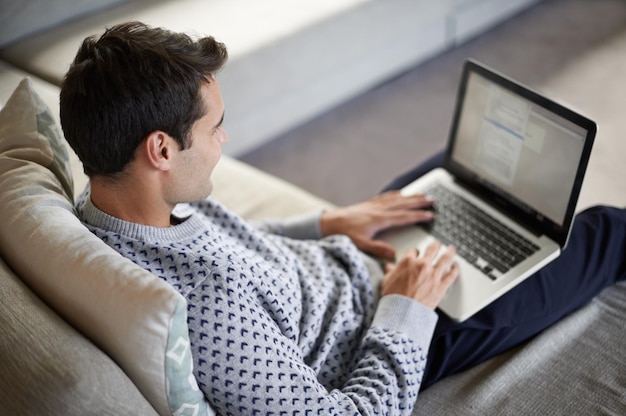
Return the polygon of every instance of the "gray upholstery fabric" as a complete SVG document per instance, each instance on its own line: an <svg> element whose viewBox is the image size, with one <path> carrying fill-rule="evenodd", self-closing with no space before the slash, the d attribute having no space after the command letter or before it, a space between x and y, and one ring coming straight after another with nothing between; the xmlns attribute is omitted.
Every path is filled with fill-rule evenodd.
<svg viewBox="0 0 626 416"><path fill-rule="evenodd" d="M620 370L626 360L626 332L624 328L626 313L626 283L620 283L606 290L589 304L523 346L485 363L469 371L445 379L423 392L418 399L414 415L535 415L626 415L626 373Z"/></svg>
<svg viewBox="0 0 626 416"><path fill-rule="evenodd" d="M2 331L0 338L0 415L112 415L157 415L155 411L115 363L107 356L55 314L14 275L4 262L0 261L0 324Z"/></svg>
<svg viewBox="0 0 626 416"><path fill-rule="evenodd" d="M70 2L63 0L0 0L0 47L8 45L24 37L58 25L101 9L128 0L75 0Z"/></svg>

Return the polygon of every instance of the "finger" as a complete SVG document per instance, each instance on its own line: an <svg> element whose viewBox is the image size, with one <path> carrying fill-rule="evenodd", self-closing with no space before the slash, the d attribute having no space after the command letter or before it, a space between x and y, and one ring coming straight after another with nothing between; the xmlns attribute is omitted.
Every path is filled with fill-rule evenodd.
<svg viewBox="0 0 626 416"><path fill-rule="evenodd" d="M405 195L398 193L398 194L390 196L390 198L386 201L391 208L402 209L417 209L424 208L428 207L432 205L434 201L431 197L423 194L419 194Z"/></svg>
<svg viewBox="0 0 626 416"><path fill-rule="evenodd" d="M415 194L413 195L404 195L400 203L400 207L405 207L414 209L419 208L424 208L429 207L433 205L434 201L430 196L423 194Z"/></svg>
<svg viewBox="0 0 626 416"><path fill-rule="evenodd" d="M391 261L395 260L396 254L395 249L389 244L380 240L368 240L364 239L359 241L357 245L361 250L375 257L385 260Z"/></svg>
<svg viewBox="0 0 626 416"><path fill-rule="evenodd" d="M444 251L442 255L439 257L438 262L446 266L447 266L451 265L456 255L456 248L453 246L448 246Z"/></svg>
<svg viewBox="0 0 626 416"><path fill-rule="evenodd" d="M427 262L432 263L436 257L441 247L442 243L438 240L435 240L429 244L426 248L424 252L424 258Z"/></svg>
<svg viewBox="0 0 626 416"><path fill-rule="evenodd" d="M410 248L405 252L400 261L400 262L404 261L405 262L411 262L415 260L419 255L419 250L416 248Z"/></svg>
<svg viewBox="0 0 626 416"><path fill-rule="evenodd" d="M437 260L436 264L434 266L435 272L442 276L443 276L445 272L449 270L453 265L456 254L456 249L452 246L448 246L441 256Z"/></svg>
<svg viewBox="0 0 626 416"><path fill-rule="evenodd" d="M389 211L383 218L380 225L382 230L388 228L413 224L432 221L431 220L435 217L431 211L419 210L406 210L402 211Z"/></svg>
<svg viewBox="0 0 626 416"><path fill-rule="evenodd" d="M380 198L380 202L385 204L387 208L394 209L417 209L431 206L434 202L432 198L424 194L417 194L405 195L398 192L384 194L384 198Z"/></svg>
<svg viewBox="0 0 626 416"><path fill-rule="evenodd" d="M431 221L434 217L434 212L427 210L403 209L405 210L388 210L381 212L378 218L377 229L380 231L388 228L413 224L427 222Z"/></svg>
<svg viewBox="0 0 626 416"><path fill-rule="evenodd" d="M446 290L455 282L459 275L459 268L457 264L453 263L450 267L450 268L443 276L441 280L443 286Z"/></svg>
<svg viewBox="0 0 626 416"><path fill-rule="evenodd" d="M391 190L379 194L375 196L374 195L374 199L378 199L383 200L398 197L396 196L401 195L401 191L399 190Z"/></svg>

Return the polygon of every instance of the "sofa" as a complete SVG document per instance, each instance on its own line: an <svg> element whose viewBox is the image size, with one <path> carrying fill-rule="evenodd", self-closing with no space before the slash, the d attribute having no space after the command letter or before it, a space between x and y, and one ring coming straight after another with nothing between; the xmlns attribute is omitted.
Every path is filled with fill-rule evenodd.
<svg viewBox="0 0 626 416"><path fill-rule="evenodd" d="M97 33L112 22L137 18L149 23L163 21L163 13L179 13L170 23L175 30L187 27L200 6L199 1L92 1L74 1L73 20L51 8L46 18L25 32L2 34L0 51L0 210L3 219L0 229L0 415L210 415L215 413L198 389L191 371L184 300L170 287L117 254L84 229L73 213L72 201L87 183L79 162L64 141L58 123L58 86L82 35ZM281 9L291 18L284 29L267 28L255 45L246 44L220 25L225 37L233 36L233 60L220 75L232 125L227 126L232 137L244 137L242 146L223 157L214 174L214 197L247 219L283 217L332 206L329 202L236 160L237 153L256 145L421 60L450 47L532 2L511 1L499 10L488 0L439 2L435 8L425 8L429 2L391 1L386 9L381 2L352 0L348 2L320 2L315 14L309 10ZM626 313L626 283L606 290L589 304L530 341L475 368L441 381L419 395L414 414L455 415L479 414L530 415L571 414L626 414L626 335L623 324ZM360 67L364 74L347 83L346 78L310 80L310 86L299 77L310 77L298 61L303 45L315 49L315 32L336 35L350 26L357 32L372 14L381 16L423 9L413 34L433 33L432 42L408 53L410 42L383 56L384 65L371 64L372 57L351 55L349 73ZM239 16L243 4L253 7L242 19L259 12L250 2L210 2L216 14ZM263 111L268 127L262 129L252 106L272 96L280 97ZM280 58L295 67L273 76L271 63ZM405 40L409 24L399 18L395 33L380 32ZM243 63L258 63L255 77L243 70ZM35 12L28 7L14 7L12 17ZM288 74L293 83L281 90L277 81ZM472 20L472 16L497 16L485 23ZM299 97L308 104L286 112ZM275 1L264 4L288 9L288 2ZM326 98L324 92L342 85L336 95ZM245 121L239 131L235 125L239 115ZM434 36L443 26L444 38ZM253 95L249 102L244 99L246 92ZM286 120L278 121L281 110ZM346 45L338 44L337 54Z"/></svg>

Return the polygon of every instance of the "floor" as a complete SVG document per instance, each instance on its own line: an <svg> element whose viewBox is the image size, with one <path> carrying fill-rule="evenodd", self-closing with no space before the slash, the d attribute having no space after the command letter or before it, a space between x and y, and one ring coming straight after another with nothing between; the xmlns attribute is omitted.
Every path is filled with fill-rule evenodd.
<svg viewBox="0 0 626 416"><path fill-rule="evenodd" d="M336 204L347 204L359 201L377 192L391 178L419 162L444 146L453 106L462 62L470 56L568 106L572 107L598 123L599 129L578 208L598 203L626 206L626 140L622 140L623 122L626 118L626 0L546 0L481 36L433 59L283 135L240 158L244 161L296 184Z"/></svg>

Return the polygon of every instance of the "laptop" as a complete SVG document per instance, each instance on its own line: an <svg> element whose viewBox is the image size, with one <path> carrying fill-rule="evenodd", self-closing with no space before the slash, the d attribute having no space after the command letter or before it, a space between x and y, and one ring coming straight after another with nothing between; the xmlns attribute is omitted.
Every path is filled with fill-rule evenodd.
<svg viewBox="0 0 626 416"><path fill-rule="evenodd" d="M597 129L595 122L567 108L472 60L467 60L463 68L443 166L432 171L402 189L403 194L426 193L434 198L435 219L430 223L389 230L378 237L394 245L400 257L410 248L417 247L421 252L435 239L456 247L460 275L447 292L438 308L455 321L464 321L560 255L567 243L580 191Z"/></svg>

